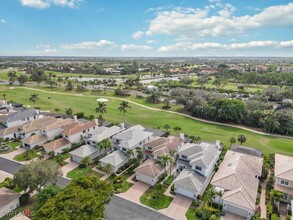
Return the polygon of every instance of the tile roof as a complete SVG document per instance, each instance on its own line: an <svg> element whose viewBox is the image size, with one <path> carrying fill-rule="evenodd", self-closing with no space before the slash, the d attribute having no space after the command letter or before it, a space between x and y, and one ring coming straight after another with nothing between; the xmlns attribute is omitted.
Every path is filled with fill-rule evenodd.
<svg viewBox="0 0 293 220"><path fill-rule="evenodd" d="M47 148L52 150L53 151L63 147L63 146L71 144L67 139L63 138L59 138L59 139L52 141L43 145L44 148Z"/></svg>
<svg viewBox="0 0 293 220"><path fill-rule="evenodd" d="M53 122L57 121L57 119L53 117L49 116L48 117L44 117L33 120L23 125L23 127L21 133L29 133L34 131L41 130L48 125L53 123Z"/></svg>
<svg viewBox="0 0 293 220"><path fill-rule="evenodd" d="M83 158L87 156L89 156L99 151L99 149L90 145L84 145L70 152L71 156L72 155L78 156Z"/></svg>
<svg viewBox="0 0 293 220"><path fill-rule="evenodd" d="M286 155L275 154L275 176L279 178L285 179L291 181L293 181L293 157L285 156Z"/></svg>
<svg viewBox="0 0 293 220"><path fill-rule="evenodd" d="M118 126L113 126L109 128L109 127L102 126L95 129L95 130L91 132L92 136L89 140L97 142L99 142L103 140L111 137L123 130L123 129Z"/></svg>
<svg viewBox="0 0 293 220"><path fill-rule="evenodd" d="M113 138L120 140L120 142L118 145L118 146L130 149L134 146L138 144L149 137L153 136L153 133L145 131L144 132L144 127L143 127L140 125L136 125L118 134L113 136Z"/></svg>
<svg viewBox="0 0 293 220"><path fill-rule="evenodd" d="M1 188L0 191L0 207L2 207L7 204L20 197L22 195L20 194L15 192L9 189L5 188Z"/></svg>
<svg viewBox="0 0 293 220"><path fill-rule="evenodd" d="M26 110L21 110L17 112L7 115L4 119L3 122L11 122L20 120L24 118L32 117L36 115L37 115L37 110L33 109L24 109Z"/></svg>
<svg viewBox="0 0 293 220"><path fill-rule="evenodd" d="M100 161L107 164L108 163L109 163L113 166L116 166L127 160L128 160L128 156L124 153L121 151L115 151L111 153L104 157L105 158L100 159Z"/></svg>
<svg viewBox="0 0 293 220"><path fill-rule="evenodd" d="M135 170L136 173L140 173L153 178L157 177L163 170L164 168L154 160L153 159L149 159L145 161L139 166Z"/></svg>
<svg viewBox="0 0 293 220"><path fill-rule="evenodd" d="M46 124L48 125L43 126L42 130L47 131L51 131L59 128L66 127L66 126L71 124L74 123L74 120L70 118L64 119L60 118L58 119L52 123L50 124Z"/></svg>
<svg viewBox="0 0 293 220"><path fill-rule="evenodd" d="M70 125L65 127L64 131L62 133L65 135L69 136L79 133L83 131L91 128L95 126L98 126L93 122L89 121L84 123L76 122L75 122L71 124Z"/></svg>
<svg viewBox="0 0 293 220"><path fill-rule="evenodd" d="M200 196L203 192L203 187L205 182L207 178L202 175L198 174L198 173L191 170L183 170L176 178L173 182L173 184L189 191L196 192L200 194Z"/></svg>
<svg viewBox="0 0 293 220"><path fill-rule="evenodd" d="M48 139L47 136L46 136L42 134L35 134L37 135L33 135L24 139L23 138L23 143L29 144L33 144L38 143L42 141L46 141Z"/></svg>
<svg viewBox="0 0 293 220"><path fill-rule="evenodd" d="M24 125L17 125L19 126L8 127L10 128L5 128L0 130L0 136L3 136L12 134L18 132L20 132L23 126Z"/></svg>
<svg viewBox="0 0 293 220"><path fill-rule="evenodd" d="M213 162L215 158L219 153L219 147L212 143L205 142L201 142L199 143L187 143L182 147L179 149L178 154L187 156L187 158L190 162L190 165L199 166L205 168L209 167L212 162Z"/></svg>
<svg viewBox="0 0 293 220"><path fill-rule="evenodd" d="M261 174L262 170L262 158L256 156L250 155L228 150L223 161L220 166L219 169L214 176L211 182L212 185L225 189L225 191L222 197L226 200L236 204L240 204L245 207L254 210L256 201L258 186L259 182L258 178Z"/></svg>

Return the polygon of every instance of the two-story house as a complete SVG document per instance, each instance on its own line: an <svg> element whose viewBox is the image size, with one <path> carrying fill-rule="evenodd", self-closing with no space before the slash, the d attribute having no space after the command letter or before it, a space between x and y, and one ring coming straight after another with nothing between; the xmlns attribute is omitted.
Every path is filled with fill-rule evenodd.
<svg viewBox="0 0 293 220"><path fill-rule="evenodd" d="M219 158L221 151L221 147L220 142L218 139L215 143L211 143L202 141L198 143L187 143L179 149L178 154L179 156L177 162L177 172L181 172L180 173L173 182L174 186L175 186L174 191L179 194L186 196L193 199L197 199L197 195L202 195L208 185L213 173L215 165Z"/></svg>
<svg viewBox="0 0 293 220"><path fill-rule="evenodd" d="M286 155L275 154L275 184L274 188L279 191L283 192L284 194L283 198L280 200L283 202L290 204L293 199L293 157L285 156Z"/></svg>
<svg viewBox="0 0 293 220"><path fill-rule="evenodd" d="M119 168L125 164L126 164L130 156L134 157L138 157L137 156L136 148L138 147L142 149L142 146L147 142L151 140L154 136L155 135L151 132L145 131L145 128L140 125L136 125L134 126L129 128L122 132L115 135L111 138L112 143L112 147L114 151L101 159L100 160L102 167L105 167L109 163L112 167L113 172L116 173ZM129 155L129 152L131 152L131 155Z"/></svg>
<svg viewBox="0 0 293 220"><path fill-rule="evenodd" d="M146 143L143 147L143 156L145 160L140 166L135 169L136 177L136 179L140 181L151 185L155 185L157 183L159 176L163 174L164 170L164 167L158 163L158 160L164 155L169 155L171 151L175 151L177 152L184 142L181 138L172 136L168 136L170 137L156 137L150 141ZM169 169L169 163L165 169Z"/></svg>
<svg viewBox="0 0 293 220"><path fill-rule="evenodd" d="M261 176L262 168L262 157L254 153L256 151L247 151L248 147L242 148L241 147L236 151L232 150L228 150L224 158L212 180L211 183L215 192L219 194L213 201L222 205L224 213L228 212L243 217L247 219L251 219L254 214L256 208L256 204L257 194L259 183L259 177Z"/></svg>
<svg viewBox="0 0 293 220"><path fill-rule="evenodd" d="M39 110L31 109L24 109L26 110L21 110L17 112L7 115L3 120L3 125L9 128L10 127L12 127L22 125L30 121L43 117L44 116L39 113Z"/></svg>

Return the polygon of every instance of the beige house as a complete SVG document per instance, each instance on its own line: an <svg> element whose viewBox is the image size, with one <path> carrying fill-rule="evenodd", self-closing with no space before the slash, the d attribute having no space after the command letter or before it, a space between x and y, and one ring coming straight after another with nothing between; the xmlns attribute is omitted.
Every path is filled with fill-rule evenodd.
<svg viewBox="0 0 293 220"><path fill-rule="evenodd" d="M223 196L218 196L213 200L217 203L220 203L223 207L224 212L229 212L243 217L247 219L251 219L254 214L256 208L256 204L257 194L259 183L259 176L261 176L262 168L262 157L244 153L228 150L223 161L220 166L219 169L214 176L211 182L213 187L216 192L221 192Z"/></svg>
<svg viewBox="0 0 293 220"><path fill-rule="evenodd" d="M71 146L71 144L67 139L63 138L59 138L59 139L52 141L43 145L44 149L47 152L45 153L50 153L52 151L56 155L61 154L64 149L72 147Z"/></svg>
<svg viewBox="0 0 293 220"><path fill-rule="evenodd" d="M284 202L290 204L293 199L293 157L285 156L286 155L275 154L275 189L284 193L284 196L282 200Z"/></svg>
<svg viewBox="0 0 293 220"><path fill-rule="evenodd" d="M18 207L19 207L20 203L19 202L19 197L21 196L20 194L13 191L9 189L5 188L1 188L0 191L0 218L1 218Z"/></svg>
<svg viewBox="0 0 293 220"><path fill-rule="evenodd" d="M140 166L135 169L136 179L142 182L146 183L150 185L155 185L158 180L159 176L164 173L164 167L157 163L157 161L153 159L149 159L145 161L140 165Z"/></svg>
<svg viewBox="0 0 293 220"><path fill-rule="evenodd" d="M36 134L22 140L22 143L23 147L30 149L32 149L37 146L42 146L48 139L45 135L41 134Z"/></svg>

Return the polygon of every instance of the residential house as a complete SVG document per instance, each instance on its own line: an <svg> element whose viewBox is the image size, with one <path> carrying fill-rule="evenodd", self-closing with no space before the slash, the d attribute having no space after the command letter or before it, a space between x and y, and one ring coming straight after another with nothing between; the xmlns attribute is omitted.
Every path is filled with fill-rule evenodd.
<svg viewBox="0 0 293 220"><path fill-rule="evenodd" d="M112 137L113 150L119 150L125 152L123 153L127 153L128 150L132 150L134 157L138 156L137 155L135 148L138 147L142 149L143 145L154 137L154 134L151 132L145 131L145 128L140 125L136 125L136 126L131 127L122 132L117 134Z"/></svg>
<svg viewBox="0 0 293 220"><path fill-rule="evenodd" d="M84 158L88 156L93 160L100 156L100 150L96 147L89 145L84 145L68 153L72 156L71 157L72 161L74 161L78 163L82 163L81 162Z"/></svg>
<svg viewBox="0 0 293 220"><path fill-rule="evenodd" d="M135 169L136 177L136 179L142 182L144 182L151 185L155 185L156 184L158 180L160 175L162 175L164 171L164 167L157 163L159 159L160 161L160 157L164 155L169 155L170 151L173 150L178 151L178 149L182 146L184 141L181 138L177 137L170 136L166 138L164 137L156 137L150 141L145 144L143 148L143 157L147 160L143 162L140 166ZM168 166L165 168L167 169L170 167Z"/></svg>
<svg viewBox="0 0 293 220"><path fill-rule="evenodd" d="M39 110L31 109L24 109L26 110L21 110L17 112L7 115L3 120L3 125L7 127L11 127L21 125L27 122L43 117L44 116L39 113Z"/></svg>
<svg viewBox="0 0 293 220"><path fill-rule="evenodd" d="M91 132L97 128L98 128L98 125L95 123L90 121L86 122L80 122L76 121L70 124L65 127L63 133L62 131L63 138L65 138L71 142L72 143L78 143L82 140L87 137L89 132Z"/></svg>
<svg viewBox="0 0 293 220"><path fill-rule="evenodd" d="M254 214L256 208L256 204L257 194L259 183L259 177L261 176L262 168L262 157L252 154L237 152L233 150L228 150L225 156L223 161L220 165L218 170L212 179L211 183L215 191L220 194L213 200L217 203L222 204L224 212L229 212L245 218L250 219Z"/></svg>
<svg viewBox="0 0 293 220"><path fill-rule="evenodd" d="M174 192L186 196L193 199L197 199L198 195L202 195L209 183L213 173L216 162L217 163L222 148L218 139L215 143L211 143L203 141L198 143L187 143L179 149L178 153L179 157L178 157L176 170L180 173L173 182L175 187Z"/></svg>
<svg viewBox="0 0 293 220"><path fill-rule="evenodd" d="M70 141L64 138L59 138L59 139L52 141L43 145L43 147L46 152L47 153L54 152L54 155L57 155L63 152L64 148L65 149L71 148L71 144Z"/></svg>
<svg viewBox="0 0 293 220"><path fill-rule="evenodd" d="M49 140L51 140L55 138L62 133L67 126L71 126L70 125L75 123L73 119L69 118L65 119L60 118L58 119L52 123L51 124L47 124L41 127L41 133L47 136Z"/></svg>
<svg viewBox="0 0 293 220"><path fill-rule="evenodd" d="M286 155L275 154L275 185L274 187L275 189L284 193L284 195L281 201L290 204L293 199L293 157L285 156Z"/></svg>
<svg viewBox="0 0 293 220"><path fill-rule="evenodd" d="M19 207L20 204L19 199L21 195L21 194L15 192L9 189L5 188L1 188L0 191L0 218L4 217L4 216L12 211L18 207Z"/></svg>
<svg viewBox="0 0 293 220"><path fill-rule="evenodd" d="M29 149L32 149L37 146L42 146L48 139L45 135L41 134L35 134L37 135L33 135L22 140L22 146Z"/></svg>
<svg viewBox="0 0 293 220"><path fill-rule="evenodd" d="M23 125L16 125L18 126L8 127L8 128L4 126L5 127L0 130L0 137L6 139L16 139L20 138L20 133L22 129Z"/></svg>
<svg viewBox="0 0 293 220"><path fill-rule="evenodd" d="M117 172L119 168L126 164L128 162L128 158L130 158L122 151L119 150L115 151L110 154L109 154L101 159L100 158L101 166L106 168L107 164L110 164L112 168L112 172L115 173Z"/></svg>

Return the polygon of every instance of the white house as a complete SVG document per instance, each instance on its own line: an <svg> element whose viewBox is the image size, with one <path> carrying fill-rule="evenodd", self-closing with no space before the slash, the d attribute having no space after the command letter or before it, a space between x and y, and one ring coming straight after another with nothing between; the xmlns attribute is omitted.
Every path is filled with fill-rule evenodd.
<svg viewBox="0 0 293 220"><path fill-rule="evenodd" d="M20 194L13 191L9 189L5 188L1 188L0 191L0 218L1 218L18 207L19 207L20 203L19 204L19 199L21 195Z"/></svg>
<svg viewBox="0 0 293 220"><path fill-rule="evenodd" d="M198 195L202 195L206 188L212 176L214 169L215 165L218 161L221 150L220 141L217 140L216 143L203 142L197 143L187 143L179 149L178 153L179 157L177 161L176 171L180 173L173 182L175 187L174 192L186 196L193 199L196 199Z"/></svg>
<svg viewBox="0 0 293 220"><path fill-rule="evenodd" d="M153 186L154 185L157 183L158 179L164 172L164 167L157 163L157 161L153 159L149 159L145 161L140 165L140 166L135 169L136 179L140 181L148 184Z"/></svg>
<svg viewBox="0 0 293 220"><path fill-rule="evenodd" d="M94 130L99 126L93 122L89 121L87 122L74 122L70 124L65 127L63 133L62 131L63 138L65 138L71 142L72 143L79 143L82 139L87 137L89 132L93 131Z"/></svg>
<svg viewBox="0 0 293 220"><path fill-rule="evenodd" d="M109 164L112 166L112 172L115 173L116 173L119 168L126 164L128 160L128 156L124 152L117 150L119 151L115 151L110 154L109 154L101 159L100 160L102 167L106 167L108 163Z"/></svg>
<svg viewBox="0 0 293 220"><path fill-rule="evenodd" d="M88 133L88 138L87 142L89 145L96 146L97 144L98 143L106 139L110 139L111 138L115 135L124 130L124 129L118 126L114 126L110 127L100 126L102 127L98 127L94 130Z"/></svg>
<svg viewBox="0 0 293 220"><path fill-rule="evenodd" d="M11 127L21 125L27 122L43 117L43 115L39 114L39 110L31 109L27 109L29 110L21 110L17 112L10 114L5 117L3 121L3 125L7 127Z"/></svg>
<svg viewBox="0 0 293 220"><path fill-rule="evenodd" d="M250 219L254 214L256 208L256 204L257 194L259 183L259 176L261 176L262 168L262 157L254 155L228 150L218 170L214 176L211 183L213 187L216 192L221 192L223 196L219 196L214 199L215 202L220 203L223 207L224 212L229 212L245 218Z"/></svg>
<svg viewBox="0 0 293 220"><path fill-rule="evenodd" d="M69 118L68 119L64 119L60 118L53 122L54 123L46 124L46 125L41 127L41 133L47 136L50 141L62 133L65 128L70 125L74 123L74 120Z"/></svg>
<svg viewBox="0 0 293 220"><path fill-rule="evenodd" d="M84 145L68 153L72 156L71 157L72 161L74 161L78 163L82 163L81 162L84 158L88 156L93 160L100 156L100 150L96 147L89 145Z"/></svg>

